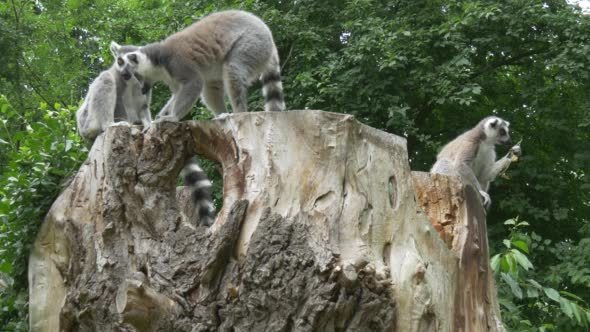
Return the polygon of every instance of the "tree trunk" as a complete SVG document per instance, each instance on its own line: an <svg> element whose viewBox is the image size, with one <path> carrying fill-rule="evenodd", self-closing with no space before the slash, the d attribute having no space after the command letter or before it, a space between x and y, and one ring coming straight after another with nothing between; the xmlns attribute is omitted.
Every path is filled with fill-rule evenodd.
<svg viewBox="0 0 590 332"><path fill-rule="evenodd" d="M114 126L98 137L85 164L51 208L36 241L29 261L31 331L342 331L462 331L502 330L493 282L489 267L484 213L476 193L443 176L411 175L405 139L360 124L348 115L311 111L241 113L217 120L158 124L145 136L135 127ZM175 188L179 172L194 153L221 163L223 173L224 204L213 226L205 229L196 222L186 192ZM416 203L415 196L427 210L434 228Z"/></svg>

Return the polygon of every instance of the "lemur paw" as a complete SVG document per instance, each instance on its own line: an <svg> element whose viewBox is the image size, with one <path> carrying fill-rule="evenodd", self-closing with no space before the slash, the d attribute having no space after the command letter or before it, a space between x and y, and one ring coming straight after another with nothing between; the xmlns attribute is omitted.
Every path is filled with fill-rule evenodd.
<svg viewBox="0 0 590 332"><path fill-rule="evenodd" d="M143 127L142 133L144 134L148 132L151 127L151 123L146 123L148 124L144 124Z"/></svg>
<svg viewBox="0 0 590 332"><path fill-rule="evenodd" d="M482 198L484 207L488 210L491 205L491 199L489 195L489 194L482 190L479 191L479 192Z"/></svg>
<svg viewBox="0 0 590 332"><path fill-rule="evenodd" d="M169 115L165 115L165 116L158 117L157 119L153 121L154 123L167 122L178 122L179 120L174 116Z"/></svg>
<svg viewBox="0 0 590 332"><path fill-rule="evenodd" d="M220 119L224 119L228 117L231 114L227 112L226 112L224 113L217 114L214 118L216 120Z"/></svg>
<svg viewBox="0 0 590 332"><path fill-rule="evenodd" d="M129 122L125 121L121 121L119 122L113 123L108 126L124 126L129 127L132 125Z"/></svg>
<svg viewBox="0 0 590 332"><path fill-rule="evenodd" d="M510 150L511 154L518 157L522 156L522 150L520 146L520 145L516 144L518 145L513 146Z"/></svg>

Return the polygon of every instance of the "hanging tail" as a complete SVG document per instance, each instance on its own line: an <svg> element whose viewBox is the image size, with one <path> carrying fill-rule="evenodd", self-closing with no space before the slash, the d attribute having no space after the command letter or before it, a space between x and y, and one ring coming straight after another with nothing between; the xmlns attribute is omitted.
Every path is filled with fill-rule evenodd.
<svg viewBox="0 0 590 332"><path fill-rule="evenodd" d="M261 79L263 86L263 95L265 99L265 111L281 111L285 110L285 106L283 94L283 89L281 81L279 59L277 51L275 47L267 68L265 72L261 75Z"/></svg>
<svg viewBox="0 0 590 332"><path fill-rule="evenodd" d="M194 207L197 211L199 223L206 226L210 226L213 222L215 218L215 210L210 191L212 185L205 172L201 169L196 161L192 160L185 165L183 172L184 184L189 187L191 191L191 197Z"/></svg>

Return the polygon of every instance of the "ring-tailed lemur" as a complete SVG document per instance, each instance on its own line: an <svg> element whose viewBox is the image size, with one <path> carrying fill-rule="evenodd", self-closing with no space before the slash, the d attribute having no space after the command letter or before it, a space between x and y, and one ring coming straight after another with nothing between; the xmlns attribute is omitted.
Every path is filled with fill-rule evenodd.
<svg viewBox="0 0 590 332"><path fill-rule="evenodd" d="M151 94L150 85L142 81L139 75L119 72L114 65L109 69L102 72L91 84L83 104L77 112L78 131L83 138L93 143L96 137L116 121L125 124L141 122L145 131L151 126L151 116L149 109ZM209 191L210 181L200 181L207 177L195 161L188 161L183 170L184 183L191 188L193 203L198 212L200 223L208 226L213 222L215 212ZM121 51L132 51L138 48L131 46L117 48ZM123 60L117 59L113 48L110 48L118 62Z"/></svg>
<svg viewBox="0 0 590 332"><path fill-rule="evenodd" d="M270 30L260 18L248 12L232 10L211 14L181 31L173 34L161 42L149 44L131 52L114 42L110 45L116 50L119 57L117 68L126 75L137 73L146 79L150 84L156 81L164 81L172 92L172 96L159 113L156 121L178 121L188 114L200 94L206 106L218 116L226 112L224 93L228 95L234 112L247 112L247 87L257 79L262 80L266 111L281 111L285 109L281 79L278 53Z"/></svg>
<svg viewBox="0 0 590 332"><path fill-rule="evenodd" d="M78 132L86 140L93 144L96 137L108 127L119 121L123 124L130 123L141 123L146 131L151 126L151 115L149 109L151 94L150 86L144 83L140 77L126 73L122 73L117 70L116 63L108 69L104 71L92 82L82 105L76 113ZM137 47L129 46L116 50L129 52L137 50ZM113 55L117 60L117 53L111 48ZM115 62L123 62L119 60Z"/></svg>
<svg viewBox="0 0 590 332"><path fill-rule="evenodd" d="M509 127L510 123L498 117L491 116L483 119L473 128L459 136L444 146L437 156L437 160L430 172L451 175L458 175L464 184L470 184L476 187L483 199L484 206L489 207L491 203L491 199L488 193L489 185L510 163L512 154L520 156L522 152L519 145L513 146L508 155L496 161L495 145L499 144L510 145L511 141L509 133Z"/></svg>

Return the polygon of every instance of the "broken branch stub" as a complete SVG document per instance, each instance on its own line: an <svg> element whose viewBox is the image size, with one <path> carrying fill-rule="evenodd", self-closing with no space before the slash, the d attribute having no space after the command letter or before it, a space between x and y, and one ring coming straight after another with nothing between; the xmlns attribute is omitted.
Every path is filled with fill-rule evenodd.
<svg viewBox="0 0 590 332"><path fill-rule="evenodd" d="M458 325L469 331L472 323L462 321L457 299L463 284L458 256L450 251L417 207L404 139L358 123L352 116L316 111L237 113L220 120L157 124L144 136L136 127L112 127L98 137L85 164L51 208L36 241L29 264L31 331L125 330L150 331L276 330L297 331L340 330L455 331ZM176 183L179 171L195 152L222 164L224 204L212 228L198 227L185 192L177 192Z"/></svg>

